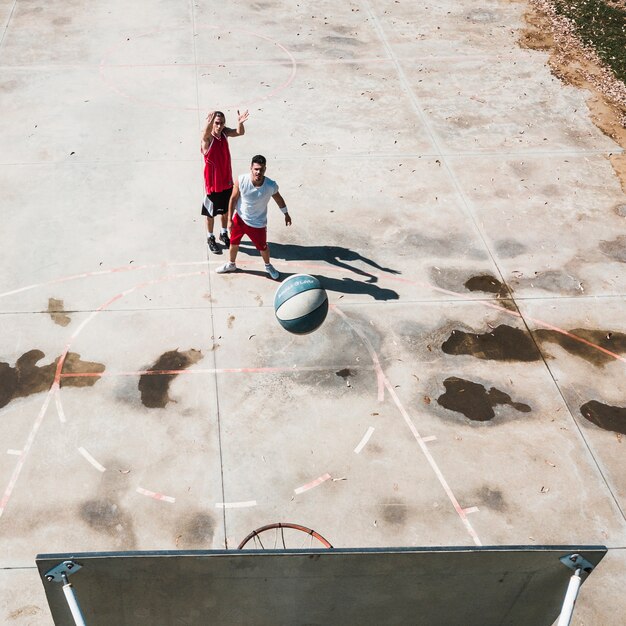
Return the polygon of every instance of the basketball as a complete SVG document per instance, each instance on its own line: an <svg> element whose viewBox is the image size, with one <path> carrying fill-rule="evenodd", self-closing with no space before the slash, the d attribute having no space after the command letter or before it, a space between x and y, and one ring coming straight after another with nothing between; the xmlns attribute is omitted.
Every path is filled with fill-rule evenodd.
<svg viewBox="0 0 626 626"><path fill-rule="evenodd" d="M328 308L328 300L326 292L315 277L304 274L299 274L288 277L277 289L274 300L274 306L276 317L283 328L292 333L302 335L313 332L321 325L327 316Z"/></svg>

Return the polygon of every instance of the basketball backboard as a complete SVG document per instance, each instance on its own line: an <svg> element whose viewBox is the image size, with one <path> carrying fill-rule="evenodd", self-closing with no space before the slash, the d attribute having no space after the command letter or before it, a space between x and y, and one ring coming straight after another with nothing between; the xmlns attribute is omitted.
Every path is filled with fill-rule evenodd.
<svg viewBox="0 0 626 626"><path fill-rule="evenodd" d="M240 625L346 625L421 624L432 626L551 625L558 616L573 572L561 560L576 554L584 565L583 579L607 553L604 546L497 547L264 550L139 552L114 553L42 554L36 561L56 626L73 626L74 622L57 575L49 574L65 562L75 563L71 573L72 584L87 625Z"/></svg>

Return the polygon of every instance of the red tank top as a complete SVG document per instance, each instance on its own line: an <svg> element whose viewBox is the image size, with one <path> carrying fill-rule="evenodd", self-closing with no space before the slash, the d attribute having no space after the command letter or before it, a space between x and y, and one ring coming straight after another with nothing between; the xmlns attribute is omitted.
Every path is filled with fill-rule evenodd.
<svg viewBox="0 0 626 626"><path fill-rule="evenodd" d="M209 194L222 191L233 186L231 160L227 137L223 132L220 138L213 137L211 144L208 151L204 156L205 166L204 173L206 193Z"/></svg>

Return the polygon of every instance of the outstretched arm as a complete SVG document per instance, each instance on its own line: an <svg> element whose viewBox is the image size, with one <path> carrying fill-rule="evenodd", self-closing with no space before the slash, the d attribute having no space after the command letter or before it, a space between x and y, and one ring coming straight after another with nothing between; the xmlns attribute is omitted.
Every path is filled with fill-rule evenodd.
<svg viewBox="0 0 626 626"><path fill-rule="evenodd" d="M237 113L238 115L238 125L236 129L226 128L222 131L229 137L241 136L245 134L244 122L248 120L249 114L247 110L242 113L240 113L238 109Z"/></svg>
<svg viewBox="0 0 626 626"><path fill-rule="evenodd" d="M235 181L231 195L229 200L228 217L228 223L227 225L228 229L232 229L232 221L235 207L240 196L240 192L238 184L238 181Z"/></svg>
<svg viewBox="0 0 626 626"><path fill-rule="evenodd" d="M276 202L281 211L284 215L285 219L285 225L289 227L292 223L291 217L288 212L286 204L280 193L277 192L271 196Z"/></svg>

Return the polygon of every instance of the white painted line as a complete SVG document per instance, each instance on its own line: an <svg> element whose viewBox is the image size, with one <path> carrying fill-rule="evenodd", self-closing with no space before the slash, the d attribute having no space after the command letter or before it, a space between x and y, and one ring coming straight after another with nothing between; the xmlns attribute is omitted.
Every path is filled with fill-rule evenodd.
<svg viewBox="0 0 626 626"><path fill-rule="evenodd" d="M159 501L163 501L171 503L175 503L175 498L170 496L148 490L141 487L137 487L136 491L138 493Z"/></svg>
<svg viewBox="0 0 626 626"><path fill-rule="evenodd" d="M435 436L426 436L428 437L423 437L422 440L425 443L432 442L430 441L434 441L438 438Z"/></svg>
<svg viewBox="0 0 626 626"><path fill-rule="evenodd" d="M59 419L61 423L66 423L66 419L64 411L62 405L60 397L60 387L55 393L55 402Z"/></svg>
<svg viewBox="0 0 626 626"><path fill-rule="evenodd" d="M257 500L250 500L252 501L231 502L227 503L221 502L216 503L216 507L224 509L231 508L244 508L257 506Z"/></svg>
<svg viewBox="0 0 626 626"><path fill-rule="evenodd" d="M7 450L7 454L16 456L20 456L22 455L22 451L21 450L9 449Z"/></svg>
<svg viewBox="0 0 626 626"><path fill-rule="evenodd" d="M318 486L332 477L327 473L314 480L307 484L293 490L296 494L300 494Z"/></svg>
<svg viewBox="0 0 626 626"><path fill-rule="evenodd" d="M38 431L48 408L52 395L58 387L58 383L53 384L46 396L29 433L21 455L11 476L7 486L0 502L0 517L2 517L25 463L26 458L32 446Z"/></svg>
<svg viewBox="0 0 626 626"><path fill-rule="evenodd" d="M360 442L354 450L354 453L359 454L365 445L366 445L374 431L374 427L369 427L365 434Z"/></svg>
<svg viewBox="0 0 626 626"><path fill-rule="evenodd" d="M78 450L81 455L96 469L101 472L105 472L106 468L99 463L84 447L79 447Z"/></svg>
<svg viewBox="0 0 626 626"><path fill-rule="evenodd" d="M466 514L470 514L474 513L479 512L479 508L474 506L475 507L471 507L463 509L463 512Z"/></svg>
<svg viewBox="0 0 626 626"><path fill-rule="evenodd" d="M349 319L341 309L335 306L334 309L346 322L361 339L369 353L375 367L380 376L384 379L386 388L390 396L421 449L423 453L463 524L477 546L483 545L476 532L467 518L465 511L460 505L443 475L443 474L415 426L410 416L404 407L389 380L383 372L378 356L367 336L356 326L351 323Z"/></svg>

